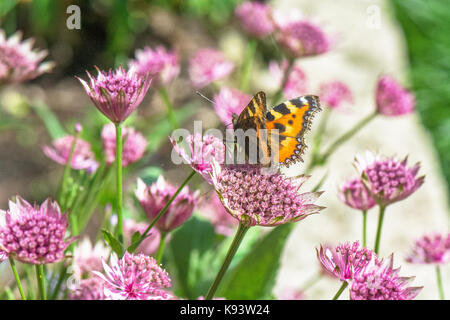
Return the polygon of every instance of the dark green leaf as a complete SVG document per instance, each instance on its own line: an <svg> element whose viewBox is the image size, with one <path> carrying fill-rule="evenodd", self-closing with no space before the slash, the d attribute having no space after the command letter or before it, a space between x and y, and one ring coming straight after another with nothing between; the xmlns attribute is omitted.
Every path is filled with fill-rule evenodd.
<svg viewBox="0 0 450 320"><path fill-rule="evenodd" d="M123 253L124 253L124 249L120 242L108 231L104 229L102 230L104 237L105 241L107 242L112 249L119 257L119 258L122 257Z"/></svg>
<svg viewBox="0 0 450 320"><path fill-rule="evenodd" d="M288 236L293 228L294 224L285 224L275 228L256 243L248 253L233 269L229 271L218 290L217 297L224 297L227 299L267 299L271 294L273 288L280 263L281 254Z"/></svg>

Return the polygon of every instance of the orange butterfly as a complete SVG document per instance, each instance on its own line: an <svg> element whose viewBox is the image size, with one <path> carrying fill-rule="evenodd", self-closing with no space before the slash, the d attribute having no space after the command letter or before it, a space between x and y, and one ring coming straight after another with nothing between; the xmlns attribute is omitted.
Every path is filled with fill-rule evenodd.
<svg viewBox="0 0 450 320"><path fill-rule="evenodd" d="M310 95L302 96L282 103L267 111L266 104L266 97L264 92L258 92L244 109L239 116L233 114L233 120L234 130L242 129L244 131L251 129L255 130L257 136L249 143L256 143L262 155L260 159L260 163L267 163L273 158L280 165L288 166L298 161L304 161L301 157L307 148L304 138L305 133L310 129L311 124L314 114L321 110L318 96ZM246 143L245 148L246 155L249 159L249 147ZM278 153L278 159L275 158Z"/></svg>

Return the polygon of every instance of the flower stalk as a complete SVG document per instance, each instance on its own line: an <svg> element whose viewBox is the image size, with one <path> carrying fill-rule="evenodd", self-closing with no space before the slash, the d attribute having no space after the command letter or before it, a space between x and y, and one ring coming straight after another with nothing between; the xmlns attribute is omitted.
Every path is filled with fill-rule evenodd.
<svg viewBox="0 0 450 320"><path fill-rule="evenodd" d="M379 214L377 230L376 235L375 243L374 247L374 251L377 255L379 253L379 249L381 236L381 232L384 216L386 207L382 205L380 205L379 208Z"/></svg>
<svg viewBox="0 0 450 320"><path fill-rule="evenodd" d="M36 274L38 286L39 294L41 300L46 300L45 284L45 280L44 265L42 264L37 264L39 265L35 265L36 270Z"/></svg>
<svg viewBox="0 0 450 320"><path fill-rule="evenodd" d="M27 300L26 297L25 293L22 287L19 275L16 268L14 259L10 256L9 259L10 264L18 289L21 296L22 300Z"/></svg>
<svg viewBox="0 0 450 320"><path fill-rule="evenodd" d="M443 288L441 272L439 265L436 265L435 268L436 272L437 282L439 294L440 300L445 300L444 292Z"/></svg>
<svg viewBox="0 0 450 320"><path fill-rule="evenodd" d="M118 238L121 244L123 244L123 201L122 178L122 150L123 146L122 131L122 123L115 123L116 129L116 171L117 201L117 230Z"/></svg>
<svg viewBox="0 0 450 320"><path fill-rule="evenodd" d="M162 262L163 253L165 244L165 240L168 233L166 232L160 232L160 240L156 256L155 257L155 258L159 264L160 263Z"/></svg>
<svg viewBox="0 0 450 320"><path fill-rule="evenodd" d="M228 251L223 263L218 273L217 274L215 279L207 293L204 300L211 300L214 296L214 295L218 288L226 272L242 241L246 233L249 229L249 227L244 225L245 224L240 223L237 231Z"/></svg>
<svg viewBox="0 0 450 320"><path fill-rule="evenodd" d="M196 172L194 169L190 174L177 190L166 204L152 221L148 227L137 241L131 245L128 249L128 253L133 253L144 239L146 238L151 229L168 209L170 205L175 199L184 187L190 180L195 174Z"/></svg>
<svg viewBox="0 0 450 320"><path fill-rule="evenodd" d="M335 295L332 300L337 300L348 285L348 282L346 281L344 281L339 289Z"/></svg>

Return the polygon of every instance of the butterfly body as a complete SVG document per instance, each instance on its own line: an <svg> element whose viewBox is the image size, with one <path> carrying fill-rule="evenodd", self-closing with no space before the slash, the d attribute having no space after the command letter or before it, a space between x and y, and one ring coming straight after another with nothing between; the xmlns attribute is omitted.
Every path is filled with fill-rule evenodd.
<svg viewBox="0 0 450 320"><path fill-rule="evenodd" d="M262 162L267 162L267 158L271 158L279 164L288 167L292 164L298 161L304 161L301 157L304 153L306 148L306 144L304 138L305 133L310 129L312 120L315 113L321 110L318 96L311 95L303 96L290 100L286 101L267 111L266 100L264 92L258 92L244 109L239 116L234 116L233 122L234 130L241 129L245 131L251 129L256 130L256 142L263 155L264 161ZM246 153L248 153L248 149L246 145Z"/></svg>

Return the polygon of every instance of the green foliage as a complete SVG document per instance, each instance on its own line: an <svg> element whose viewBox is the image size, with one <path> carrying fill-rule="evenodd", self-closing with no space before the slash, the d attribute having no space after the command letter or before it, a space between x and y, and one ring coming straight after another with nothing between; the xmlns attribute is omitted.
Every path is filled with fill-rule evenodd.
<svg viewBox="0 0 450 320"><path fill-rule="evenodd" d="M205 294L215 275L219 267L217 260L221 260L217 257L216 250L221 240L215 233L211 224L195 217L192 217L172 234L172 238L167 246L167 252L170 258L168 262L168 267L176 280L175 287L176 287L175 294L180 297L185 297L191 299L196 299L201 295Z"/></svg>
<svg viewBox="0 0 450 320"><path fill-rule="evenodd" d="M228 299L250 300L255 299L270 299L272 291L280 264L280 258L287 238L293 228L294 224L285 224L275 228L266 235L249 250L247 254L233 269L229 271L216 295L218 297L224 297Z"/></svg>
<svg viewBox="0 0 450 320"><path fill-rule="evenodd" d="M119 258L122 257L123 253L124 253L124 249L118 239L113 236L110 232L104 229L102 230L104 237L104 238L107 243L118 256Z"/></svg>
<svg viewBox="0 0 450 320"><path fill-rule="evenodd" d="M450 5L449 1L433 0L424 1L420 0L393 0L396 16L402 27L405 35L408 48L408 53L411 66L411 79L414 92L416 96L418 112L424 125L430 132L439 155L440 163L448 185L450 188L450 85L450 57Z"/></svg>

